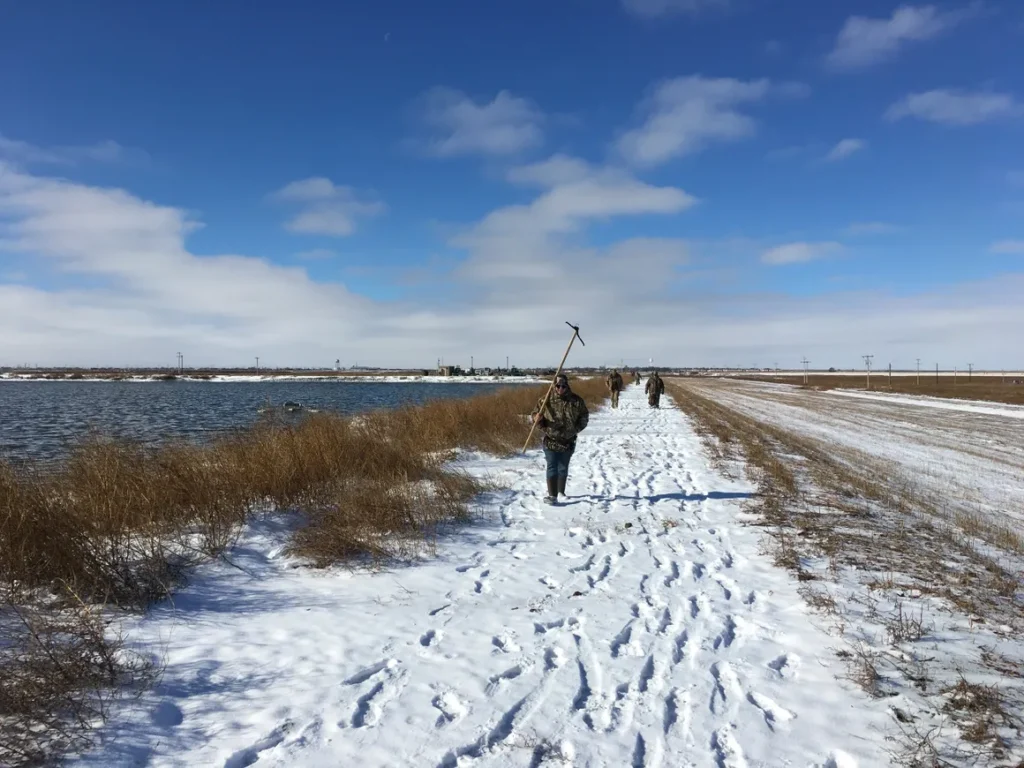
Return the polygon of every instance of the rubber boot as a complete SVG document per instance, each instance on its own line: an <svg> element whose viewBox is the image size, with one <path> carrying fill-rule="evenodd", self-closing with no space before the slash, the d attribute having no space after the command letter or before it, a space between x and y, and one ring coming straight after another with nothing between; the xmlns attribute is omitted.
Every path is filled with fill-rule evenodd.
<svg viewBox="0 0 1024 768"><path fill-rule="evenodd" d="M557 479L557 492L564 497L566 496L565 491L567 477L559 476Z"/></svg>
<svg viewBox="0 0 1024 768"><path fill-rule="evenodd" d="M558 482L558 478L547 478L547 495L544 501L549 504L557 504Z"/></svg>

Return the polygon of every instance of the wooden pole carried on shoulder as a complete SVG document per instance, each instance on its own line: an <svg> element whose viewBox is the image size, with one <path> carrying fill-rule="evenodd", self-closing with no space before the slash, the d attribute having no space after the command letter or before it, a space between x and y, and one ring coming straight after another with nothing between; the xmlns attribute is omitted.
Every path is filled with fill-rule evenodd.
<svg viewBox="0 0 1024 768"><path fill-rule="evenodd" d="M570 326L573 330L573 335L559 364L555 374L540 407L539 413L542 413L546 407L555 383L559 376L573 344L577 338L583 346L586 346L579 334L579 327L573 325L567 321L566 324ZM529 445L536 426L536 422L532 422L529 434L522 450L522 453L526 451Z"/></svg>

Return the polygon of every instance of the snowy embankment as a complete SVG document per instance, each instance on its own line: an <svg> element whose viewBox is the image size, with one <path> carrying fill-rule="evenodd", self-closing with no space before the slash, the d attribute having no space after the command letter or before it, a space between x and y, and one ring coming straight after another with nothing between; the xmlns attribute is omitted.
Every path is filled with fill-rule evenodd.
<svg viewBox="0 0 1024 768"><path fill-rule="evenodd" d="M791 369L770 370L756 369L714 372L710 375L725 377L745 377L749 376L786 378L801 377L806 373L815 378L824 376L833 377L856 377L865 378L867 374L866 370L842 370L834 371ZM974 377L993 378L1024 378L1024 371L1016 370L991 370L981 371L976 369L970 374ZM911 378L925 378L935 375L935 370L924 369L919 372L915 370L892 370L890 374L894 377ZM958 374L966 379L968 375L965 368L957 369L940 369L939 373L945 378ZM889 375L889 371L881 369L872 370L872 375L876 377L885 377Z"/></svg>
<svg viewBox="0 0 1024 768"><path fill-rule="evenodd" d="M835 630L837 651L848 660L851 676L887 705L898 733L893 746L901 765L1024 766L1024 642L1024 559L1020 523L1024 516L1024 425L1013 406L910 400L897 397L809 391L779 385L736 381L687 382L684 391L710 401L750 435L766 436L768 458L751 453L771 483L792 473L797 490L784 496L773 533L778 556L805 574L804 594Z"/></svg>
<svg viewBox="0 0 1024 768"><path fill-rule="evenodd" d="M1024 408L1009 405L838 391L814 392L778 385L749 382L727 382L714 392L714 400L742 413L793 432L857 450L900 470L907 481L930 498L941 498L947 510L980 515L999 524L1024 521Z"/></svg>
<svg viewBox="0 0 1024 768"><path fill-rule="evenodd" d="M678 409L649 410L638 386L628 388L619 409L595 413L574 457L567 502L554 508L543 504L543 467L538 451L516 459L463 458L465 470L498 480L506 489L480 499L476 522L440 542L436 558L378 573L307 569L281 555L288 528L280 519L248 528L229 560L202 567L189 587L127 628L133 643L165 658L161 683L105 725L97 751L71 761L77 766L484 766L815 766L835 768L887 765L882 734L889 721L883 706L838 677L845 671L830 649L833 639L815 624L791 577L759 554L759 529L745 525L744 503L752 488L713 469L691 425Z"/></svg>

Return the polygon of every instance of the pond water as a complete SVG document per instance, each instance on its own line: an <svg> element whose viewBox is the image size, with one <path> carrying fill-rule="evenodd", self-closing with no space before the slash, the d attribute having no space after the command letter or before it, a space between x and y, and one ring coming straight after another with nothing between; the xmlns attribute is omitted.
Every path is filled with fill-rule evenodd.
<svg viewBox="0 0 1024 768"><path fill-rule="evenodd" d="M258 408L269 403L278 406L290 400L308 408L352 413L448 398L464 398L495 391L510 384L345 382L327 381L221 382L24 382L0 381L0 459L14 460L59 458L73 443L93 431L155 443L171 438L202 439L221 432L249 426L259 418Z"/></svg>

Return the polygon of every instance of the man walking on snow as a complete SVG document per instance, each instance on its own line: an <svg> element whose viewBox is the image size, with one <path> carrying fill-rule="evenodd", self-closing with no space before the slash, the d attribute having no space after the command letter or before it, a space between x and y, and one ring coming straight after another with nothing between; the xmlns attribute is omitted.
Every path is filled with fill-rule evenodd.
<svg viewBox="0 0 1024 768"><path fill-rule="evenodd" d="M589 420L589 412L583 399L571 390L566 376L561 374L556 377L553 394L545 404L542 399L532 413L533 421L541 430L544 435L542 442L546 461L547 504L555 504L559 493L565 495L569 463L576 446L577 435L587 427Z"/></svg>
<svg viewBox="0 0 1024 768"><path fill-rule="evenodd" d="M612 373L606 378L606 383L611 395L611 404L613 408L618 408L619 394L623 387L623 379L617 369L614 369Z"/></svg>
<svg viewBox="0 0 1024 768"><path fill-rule="evenodd" d="M660 397L664 392L665 386L663 381L655 370L650 376L645 387L645 392L648 396L649 407L660 408Z"/></svg>

